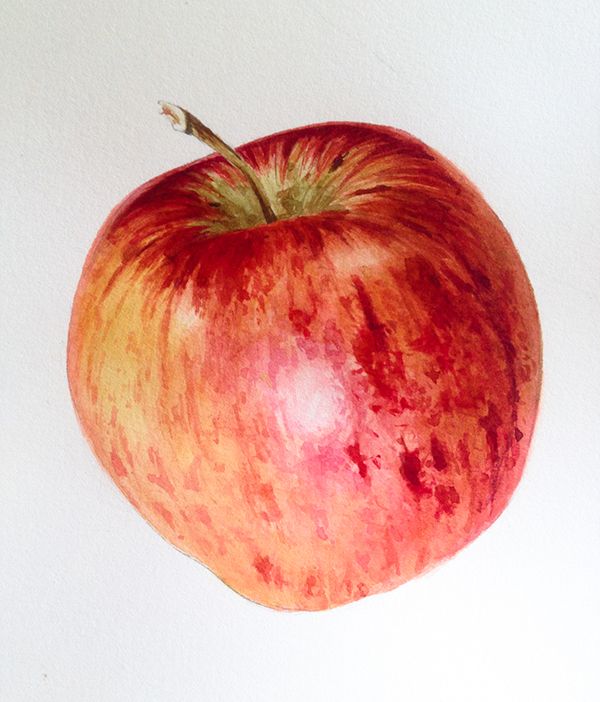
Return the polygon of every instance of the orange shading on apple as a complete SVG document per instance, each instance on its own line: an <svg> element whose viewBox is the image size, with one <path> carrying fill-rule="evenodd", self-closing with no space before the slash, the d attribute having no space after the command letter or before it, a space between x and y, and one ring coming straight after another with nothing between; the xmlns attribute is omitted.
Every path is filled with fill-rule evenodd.
<svg viewBox="0 0 600 702"><path fill-rule="evenodd" d="M331 123L298 128L254 141L234 151L187 111L165 103L162 108L176 128L200 138L219 153L164 174L139 188L113 211L99 233L88 256L74 301L68 347L68 378L77 415L99 461L142 516L170 542L205 565L235 591L266 606L292 610L323 610L394 588L455 554L488 527L504 510L521 477L537 414L541 377L541 337L535 300L524 268L507 231L473 185L446 159L404 131L369 124Z"/></svg>

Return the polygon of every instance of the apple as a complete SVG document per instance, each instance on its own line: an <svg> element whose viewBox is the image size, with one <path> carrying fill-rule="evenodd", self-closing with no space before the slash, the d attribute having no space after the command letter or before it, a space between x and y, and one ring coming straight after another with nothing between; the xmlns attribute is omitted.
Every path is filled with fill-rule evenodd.
<svg viewBox="0 0 600 702"><path fill-rule="evenodd" d="M524 267L507 231L476 189L448 160L409 134L392 128L356 123L327 123L293 129L232 149L188 112L165 102L163 109L175 127L201 139L219 152L162 175L137 189L110 214L88 255L74 301L68 343L68 379L77 416L97 458L133 506L168 541L206 566L235 591L270 608L320 611L394 588L451 556L489 527L505 508L521 477L537 414L541 377L541 337L536 304Z"/></svg>

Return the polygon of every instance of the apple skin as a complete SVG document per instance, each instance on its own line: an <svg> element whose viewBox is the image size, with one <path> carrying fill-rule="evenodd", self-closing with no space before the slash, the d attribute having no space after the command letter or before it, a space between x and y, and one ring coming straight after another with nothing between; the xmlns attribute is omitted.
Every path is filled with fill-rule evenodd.
<svg viewBox="0 0 600 702"><path fill-rule="evenodd" d="M77 415L97 458L135 508L171 544L202 562L235 591L269 607L293 610L323 610L396 587L456 553L490 525L504 509L521 477L537 413L541 379L541 335L533 291L509 234L473 185L448 161L409 134L390 128L355 123L330 123L291 130L249 143L238 150L265 182L279 221L264 225L244 178L219 156L208 157L158 177L135 191L109 216L90 250L74 301L68 346L68 378Z"/></svg>

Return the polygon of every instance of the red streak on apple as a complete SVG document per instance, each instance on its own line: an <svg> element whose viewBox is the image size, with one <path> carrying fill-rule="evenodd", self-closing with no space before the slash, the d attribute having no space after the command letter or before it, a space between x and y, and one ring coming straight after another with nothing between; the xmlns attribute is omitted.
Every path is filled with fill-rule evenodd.
<svg viewBox="0 0 600 702"><path fill-rule="evenodd" d="M98 459L139 512L169 541L204 564L237 592L271 607L305 611L329 608L396 587L457 552L490 525L504 509L521 476L536 417L541 381L541 338L536 305L524 268L507 232L476 189L448 161L410 135L390 128L346 123L309 126L267 137L238 149L261 179L278 220L267 224L243 176L219 156L212 156L163 175L138 189L113 212L101 230L88 257L74 302L68 349L68 375L77 415Z"/></svg>

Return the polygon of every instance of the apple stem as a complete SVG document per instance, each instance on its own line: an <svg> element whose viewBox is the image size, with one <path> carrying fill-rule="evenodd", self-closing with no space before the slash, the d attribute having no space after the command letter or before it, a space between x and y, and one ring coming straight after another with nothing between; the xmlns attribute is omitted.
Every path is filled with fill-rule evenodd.
<svg viewBox="0 0 600 702"><path fill-rule="evenodd" d="M161 111L171 122L174 129L194 136L221 155L233 166L243 173L248 181L260 205L265 221L269 223L276 221L276 217L270 204L263 186L253 168L231 147L197 118L185 109L167 102L159 101Z"/></svg>

